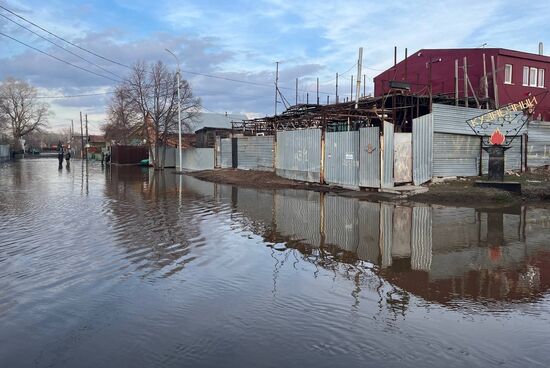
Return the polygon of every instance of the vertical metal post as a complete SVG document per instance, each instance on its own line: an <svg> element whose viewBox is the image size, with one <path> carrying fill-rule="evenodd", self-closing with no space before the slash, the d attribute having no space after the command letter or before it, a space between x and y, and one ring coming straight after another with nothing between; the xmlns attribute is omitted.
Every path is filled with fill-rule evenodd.
<svg viewBox="0 0 550 368"><path fill-rule="evenodd" d="M336 103L339 103L338 88L338 73L336 73Z"/></svg>
<svg viewBox="0 0 550 368"><path fill-rule="evenodd" d="M495 108L499 109L499 99L498 90L497 79L495 61L493 54L491 57L492 69L492 75L494 94L495 104Z"/></svg>
<svg viewBox="0 0 550 368"><path fill-rule="evenodd" d="M178 139L179 161L179 171L182 172L182 128L181 120L180 87L180 71L179 64L178 62L177 79L177 87L178 109Z"/></svg>
<svg viewBox="0 0 550 368"><path fill-rule="evenodd" d="M404 67L404 80L407 81L408 75L408 64L407 66L408 60L408 50L409 49L405 48L405 52Z"/></svg>
<svg viewBox="0 0 550 368"><path fill-rule="evenodd" d="M357 82L356 91L356 98L355 109L358 109L358 105L360 93L361 82L362 64L362 59L363 49L361 46L359 49L359 54L357 66L357 77L356 84Z"/></svg>
<svg viewBox="0 0 550 368"><path fill-rule="evenodd" d="M276 69L275 88L275 94L274 109L274 113L275 117L277 115L278 89L278 81L279 75L278 68L279 62L276 62Z"/></svg>
<svg viewBox="0 0 550 368"><path fill-rule="evenodd" d="M484 99L486 99L486 107L487 109L489 108L488 97L489 99L488 92L488 83L486 67L486 55L484 54L482 55L483 61L483 73L484 87L483 85L484 91Z"/></svg>
<svg viewBox="0 0 550 368"><path fill-rule="evenodd" d="M298 78L296 78L296 88L295 95L296 93L295 99L295 103L297 106L298 102Z"/></svg>
<svg viewBox="0 0 550 368"><path fill-rule="evenodd" d="M464 83L464 95L465 107L467 107L469 106L468 99L469 101L468 94L467 67L467 57L464 57L463 59Z"/></svg>
<svg viewBox="0 0 550 368"><path fill-rule="evenodd" d="M458 106L458 59L455 59L455 106Z"/></svg>
<svg viewBox="0 0 550 368"><path fill-rule="evenodd" d="M317 105L321 104L320 103L319 96L319 79L317 76L316 83L316 87L317 101Z"/></svg>
<svg viewBox="0 0 550 368"><path fill-rule="evenodd" d="M84 142L83 129L82 112L80 112L80 119L81 137L81 159L85 158L84 157Z"/></svg>
<svg viewBox="0 0 550 368"><path fill-rule="evenodd" d="M353 75L351 77L350 92L350 101L353 101Z"/></svg>
<svg viewBox="0 0 550 368"><path fill-rule="evenodd" d="M86 148L85 152L86 156L86 161L88 161L88 144L89 140L88 129L88 123L87 114L85 114L85 123L86 141Z"/></svg>
<svg viewBox="0 0 550 368"><path fill-rule="evenodd" d="M366 74L363 74L363 96L366 96Z"/></svg>

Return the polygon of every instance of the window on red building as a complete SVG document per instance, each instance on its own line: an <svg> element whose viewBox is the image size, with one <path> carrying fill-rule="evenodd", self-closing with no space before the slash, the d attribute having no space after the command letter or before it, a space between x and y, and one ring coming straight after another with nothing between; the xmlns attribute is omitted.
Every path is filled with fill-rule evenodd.
<svg viewBox="0 0 550 368"><path fill-rule="evenodd" d="M529 84L529 67L525 66L523 68L523 86L528 86Z"/></svg>
<svg viewBox="0 0 550 368"><path fill-rule="evenodd" d="M545 86L544 80L545 74L545 69L538 69L538 87L544 88Z"/></svg>
<svg viewBox="0 0 550 368"><path fill-rule="evenodd" d="M505 78L504 83L508 84L512 84L512 65L510 64L506 64L505 67Z"/></svg>
<svg viewBox="0 0 550 368"><path fill-rule="evenodd" d="M537 76L538 69L533 67L530 68L529 81L529 86L536 87L538 79Z"/></svg>

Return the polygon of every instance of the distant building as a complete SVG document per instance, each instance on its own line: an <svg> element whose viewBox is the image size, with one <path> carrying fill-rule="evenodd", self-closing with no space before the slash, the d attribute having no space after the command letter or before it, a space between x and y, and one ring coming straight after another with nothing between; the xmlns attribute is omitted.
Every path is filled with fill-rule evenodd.
<svg viewBox="0 0 550 368"><path fill-rule="evenodd" d="M483 108L488 102L492 108L496 103L500 106L523 99L529 95L540 96L534 118L550 121L550 98L543 98L544 92L548 91L548 80L546 71L550 69L550 57L543 55L541 46L540 54L535 54L499 48L429 49L422 49L392 67L381 73L374 78L374 96L382 96L390 92L390 82L404 82L410 85L411 94L428 95L431 87L433 96L446 96L450 98L455 98L455 61L458 61L458 96L461 106L465 105L465 95L469 97L469 106L474 107L476 98ZM465 94L465 86L464 58L466 58L467 74L467 94ZM494 60L495 74L492 70L492 60ZM484 54L485 56L485 75L484 72ZM492 85L494 79L496 88Z"/></svg>
<svg viewBox="0 0 550 368"><path fill-rule="evenodd" d="M231 114L209 113L200 113L192 125L196 136L195 147L214 147L215 141L217 137L226 138L230 136L232 127L231 122L234 121L241 121L247 119L246 115L240 114Z"/></svg>

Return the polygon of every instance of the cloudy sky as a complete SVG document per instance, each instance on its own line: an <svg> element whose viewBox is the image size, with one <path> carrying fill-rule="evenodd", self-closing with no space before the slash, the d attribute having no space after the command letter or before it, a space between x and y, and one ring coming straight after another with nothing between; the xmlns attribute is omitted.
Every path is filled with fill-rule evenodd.
<svg viewBox="0 0 550 368"><path fill-rule="evenodd" d="M162 60L175 69L175 61L164 49L171 49L179 56L184 77L190 81L195 94L201 98L205 111L243 113L253 116L273 114L275 62L280 61L280 84L282 92L292 104L295 100L295 79L299 78L299 102L305 102L307 91L311 102L315 99L316 78L320 79L321 101L334 100L335 72L342 74L340 94L349 93L350 76L356 73L355 64L359 47L364 47L364 72L367 76L367 93L372 90L372 77L393 63L393 47L397 45L399 59L403 58L405 46L411 53L422 48L480 47L502 47L537 53L538 41L549 41L547 27L550 4L544 1L521 6L515 1L388 1L312 1L264 0L245 1L155 0L73 1L59 0L0 0L0 5L51 32L87 50L123 65L131 65L139 60L149 61ZM60 99L48 99L54 115L50 120L50 128L57 129L69 126L71 118L77 120L79 111L88 114L91 131L97 132L104 119L105 106L117 81L127 76L128 68L87 53L56 38L0 8L0 79L10 76L26 79L38 88L42 96L93 95ZM11 37L28 45L93 72L89 73L36 51L6 36ZM57 47L7 19L16 21L63 47Z"/></svg>

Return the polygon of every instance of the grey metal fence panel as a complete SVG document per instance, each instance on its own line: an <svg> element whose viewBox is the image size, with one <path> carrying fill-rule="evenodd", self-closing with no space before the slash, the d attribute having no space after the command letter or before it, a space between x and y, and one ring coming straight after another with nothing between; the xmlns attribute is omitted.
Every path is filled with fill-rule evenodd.
<svg viewBox="0 0 550 368"><path fill-rule="evenodd" d="M419 205L412 208L411 249L411 268L415 270L430 271L432 260L432 208L428 206L419 206Z"/></svg>
<svg viewBox="0 0 550 368"><path fill-rule="evenodd" d="M256 137L242 137L238 138L237 150L238 152L238 168L246 170L274 171L274 136L258 136Z"/></svg>
<svg viewBox="0 0 550 368"><path fill-rule="evenodd" d="M394 186L393 171L394 165L394 124L388 122L384 122L383 150L382 173L382 179L381 186L384 188L390 188Z"/></svg>
<svg viewBox="0 0 550 368"><path fill-rule="evenodd" d="M380 134L379 127L360 128L360 140L359 173L359 185L364 187L379 188L380 186Z"/></svg>
<svg viewBox="0 0 550 368"><path fill-rule="evenodd" d="M548 165L550 165L550 122L531 122L528 129L527 152L527 167L538 167Z"/></svg>
<svg viewBox="0 0 550 368"><path fill-rule="evenodd" d="M176 147L171 147L167 146L165 150L164 163L164 167L167 168L171 168L176 167L176 156L180 155L179 154L178 151ZM163 147L159 147L159 156L162 156L163 152ZM155 149L151 150L152 155L154 156L154 155Z"/></svg>
<svg viewBox="0 0 550 368"><path fill-rule="evenodd" d="M191 148L182 150L182 169L187 170L195 171L196 170L207 170L214 169L214 148ZM179 155L176 155L176 166L179 167Z"/></svg>
<svg viewBox="0 0 550 368"><path fill-rule="evenodd" d="M478 116L489 111L490 110L483 110L474 108L460 107L448 105L436 104L432 104L433 126L433 130L437 133L451 133L465 135L475 135L474 131L469 126L466 122L467 120Z"/></svg>
<svg viewBox="0 0 550 368"><path fill-rule="evenodd" d="M381 267L383 268L391 266L392 262L392 258L391 253L393 241L393 213L394 207L392 204L382 203L380 210L380 238L381 260Z"/></svg>
<svg viewBox="0 0 550 368"><path fill-rule="evenodd" d="M433 138L433 177L464 176L476 176L479 172L479 162L481 154L481 141L479 137L475 136L454 134L438 133L434 133Z"/></svg>
<svg viewBox="0 0 550 368"><path fill-rule="evenodd" d="M413 164L413 181L414 185L419 185L432 179L433 171L433 115L429 114L418 118L413 119L412 134Z"/></svg>
<svg viewBox="0 0 550 368"><path fill-rule="evenodd" d="M325 138L325 182L350 187L359 187L359 131L344 132L326 133Z"/></svg>
<svg viewBox="0 0 550 368"><path fill-rule="evenodd" d="M371 261L378 264L380 255L380 203L361 201L359 204L358 214L359 222L359 240L357 252L359 259Z"/></svg>
<svg viewBox="0 0 550 368"><path fill-rule="evenodd" d="M506 171L510 171L521 170L523 153L522 149L524 137L522 136L518 136L513 140L512 144L509 149L504 152L505 168ZM488 154L486 151L482 151L482 173L487 175L488 171Z"/></svg>
<svg viewBox="0 0 550 368"><path fill-rule="evenodd" d="M324 204L325 240L326 244L334 245L344 250L351 252L356 252L358 244L359 231L358 210L358 201L353 198L348 198L337 196L324 196Z"/></svg>
<svg viewBox="0 0 550 368"><path fill-rule="evenodd" d="M320 193L308 191L294 190L278 191L275 195L275 209L276 229L278 234L291 240L301 242L316 248L321 246L321 228Z"/></svg>
<svg viewBox="0 0 550 368"><path fill-rule="evenodd" d="M277 175L291 179L312 182L320 182L321 146L321 129L302 129L304 130L286 131L277 132L277 142L275 166Z"/></svg>
<svg viewBox="0 0 550 368"><path fill-rule="evenodd" d="M0 159L5 159L10 157L10 146L8 145L0 145Z"/></svg>
<svg viewBox="0 0 550 368"><path fill-rule="evenodd" d="M231 168L232 166L232 145L231 138L222 138L220 142L220 156L219 163L221 168Z"/></svg>

